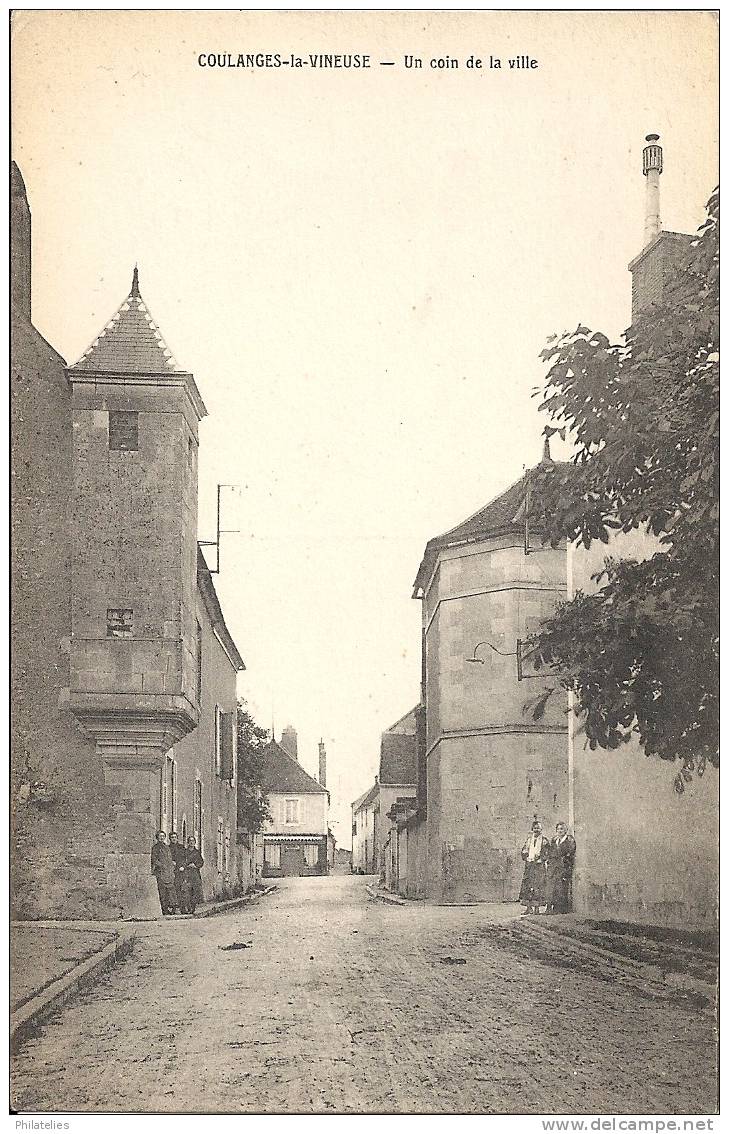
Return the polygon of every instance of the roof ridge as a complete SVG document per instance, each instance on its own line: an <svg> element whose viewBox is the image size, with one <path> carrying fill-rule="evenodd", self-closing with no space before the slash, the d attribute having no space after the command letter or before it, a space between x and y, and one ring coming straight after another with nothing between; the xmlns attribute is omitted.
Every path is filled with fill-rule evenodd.
<svg viewBox="0 0 729 1134"><path fill-rule="evenodd" d="M283 748L279 742L272 738L269 742L269 746L275 746L278 752L284 755L298 771L311 781L322 793L328 793L328 789L319 783L301 764L298 759L292 756Z"/></svg>
<svg viewBox="0 0 729 1134"><path fill-rule="evenodd" d="M386 733L390 733L408 717L412 714L414 714L420 706L420 702L419 702L399 718L390 726L383 731Z"/></svg>

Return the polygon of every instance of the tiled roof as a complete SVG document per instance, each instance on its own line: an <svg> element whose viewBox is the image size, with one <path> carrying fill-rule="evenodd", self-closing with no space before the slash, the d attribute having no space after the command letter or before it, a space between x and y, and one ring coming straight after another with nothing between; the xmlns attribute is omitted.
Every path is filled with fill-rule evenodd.
<svg viewBox="0 0 729 1134"><path fill-rule="evenodd" d="M327 789L321 786L313 777L309 775L293 757L289 756L276 741L272 740L263 749L262 788L265 793L312 794L316 793L327 794Z"/></svg>
<svg viewBox="0 0 729 1134"><path fill-rule="evenodd" d="M372 802L379 795L379 783L375 782L365 793L355 800L352 806L354 814Z"/></svg>
<svg viewBox="0 0 729 1134"><path fill-rule="evenodd" d="M400 718L385 731L390 732L398 731L405 734L410 733L414 734L416 727L416 715L418 707L417 705Z"/></svg>
<svg viewBox="0 0 729 1134"><path fill-rule="evenodd" d="M382 735L381 742L379 781L383 786L392 785L415 785L417 781L417 749L415 735L396 734L387 732Z"/></svg>
<svg viewBox="0 0 729 1134"><path fill-rule="evenodd" d="M238 672L246 670L245 664L230 633L224 619L218 596L213 581L212 576L200 547L198 545L197 556L197 583L211 618L212 625L219 636L232 664Z"/></svg>
<svg viewBox="0 0 729 1134"><path fill-rule="evenodd" d="M111 319L72 369L76 370L118 374L155 375L181 372L139 292L138 273L135 267L131 291Z"/></svg>
<svg viewBox="0 0 729 1134"><path fill-rule="evenodd" d="M414 598L427 583L437 559L439 551L447 547L480 540L514 529L524 530L527 490L531 468L522 477L484 507L450 530L428 541L414 584ZM549 441L545 440L541 465L554 463L550 454Z"/></svg>

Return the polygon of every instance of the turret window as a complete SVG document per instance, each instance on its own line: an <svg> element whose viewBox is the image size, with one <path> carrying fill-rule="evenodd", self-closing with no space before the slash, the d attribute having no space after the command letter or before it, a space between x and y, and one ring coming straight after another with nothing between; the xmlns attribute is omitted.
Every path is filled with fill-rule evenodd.
<svg viewBox="0 0 729 1134"><path fill-rule="evenodd" d="M119 451L138 451L138 413L130 411L109 411L109 449Z"/></svg>
<svg viewBox="0 0 729 1134"><path fill-rule="evenodd" d="M128 637L133 637L133 610L128 608L107 608L107 637L113 638Z"/></svg>

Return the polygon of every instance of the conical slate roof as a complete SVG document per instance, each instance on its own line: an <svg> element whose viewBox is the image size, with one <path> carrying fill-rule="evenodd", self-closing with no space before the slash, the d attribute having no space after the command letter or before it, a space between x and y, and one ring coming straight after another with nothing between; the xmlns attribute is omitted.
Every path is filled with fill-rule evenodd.
<svg viewBox="0 0 729 1134"><path fill-rule="evenodd" d="M130 292L111 319L72 369L104 373L139 375L159 375L181 372L139 292L138 271L135 266Z"/></svg>

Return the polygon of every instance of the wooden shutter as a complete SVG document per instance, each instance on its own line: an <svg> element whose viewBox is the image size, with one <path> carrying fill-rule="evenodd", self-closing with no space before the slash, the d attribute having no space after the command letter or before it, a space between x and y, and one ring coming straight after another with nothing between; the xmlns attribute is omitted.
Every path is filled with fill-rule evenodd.
<svg viewBox="0 0 729 1134"><path fill-rule="evenodd" d="M234 777L233 756L234 756L233 737L233 729L234 713L221 713L220 721L221 733L221 753L220 774L222 779L232 781Z"/></svg>

